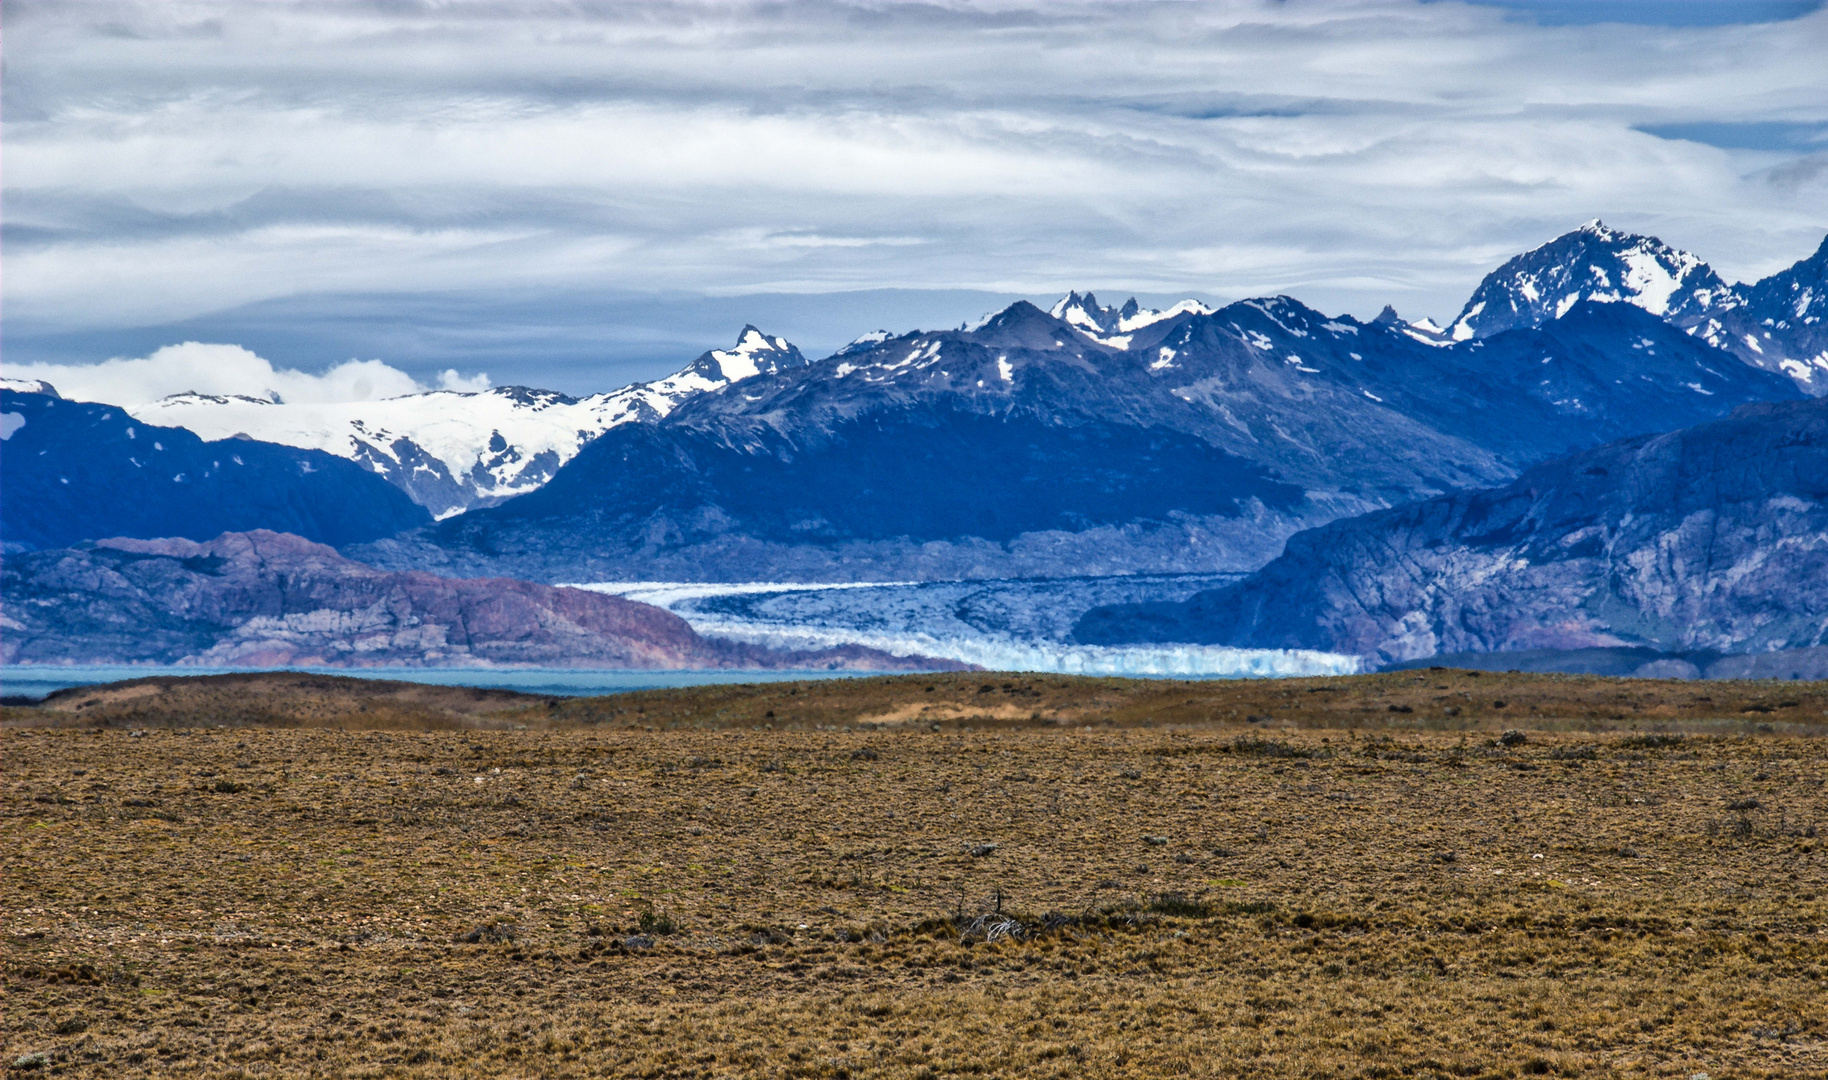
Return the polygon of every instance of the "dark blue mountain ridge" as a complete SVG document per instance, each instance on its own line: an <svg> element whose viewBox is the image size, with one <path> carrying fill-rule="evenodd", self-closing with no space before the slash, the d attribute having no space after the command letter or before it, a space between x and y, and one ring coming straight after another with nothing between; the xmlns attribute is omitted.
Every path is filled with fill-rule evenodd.
<svg viewBox="0 0 1828 1080"><path fill-rule="evenodd" d="M1045 531L1072 533L1182 515L1240 517L1255 503L1283 511L1303 501L1302 488L1277 482L1262 468L1182 432L1089 421L1062 429L1021 414L991 416L943 407L922 411L877 413L840 422L815 440L797 443L766 429L751 433L739 447L704 429L666 425L621 427L590 445L545 488L515 501L511 515L464 515L428 532L440 546L544 566L552 562L552 537L569 545L560 562L568 576L587 578L614 573L629 562L670 566L675 574L711 558L780 560L782 550L852 548L850 562L870 564L882 576L899 571L898 558L868 554L972 538L995 545Z"/></svg>
<svg viewBox="0 0 1828 1080"><path fill-rule="evenodd" d="M1776 274L1751 284L1728 285L1705 261L1651 237L1614 230L1596 220L1504 263L1482 281L1446 334L1452 340L1468 340L1555 320L1581 301L1621 303L1639 307L1704 341L1733 353L1749 365L1785 375L1811 396L1828 394L1828 238L1813 255Z"/></svg>
<svg viewBox="0 0 1828 1080"><path fill-rule="evenodd" d="M1790 380L1750 368L1631 305L1578 304L1552 323L1456 344L1430 340L1405 325L1328 317L1284 296L1174 314L1147 348L1116 345L1023 301L968 329L915 333L853 345L837 355L689 398L658 424L615 427L587 447L541 491L361 550L357 556L383 564L559 581L622 578L841 580L1255 569L1298 528L1442 492L1505 482L1531 463L1621 436L1715 419L1742 402L1798 397Z"/></svg>
<svg viewBox="0 0 1828 1080"><path fill-rule="evenodd" d="M1118 605L1091 610L1080 620L1074 635L1084 643L1179 642L1337 651L1389 664L1446 653L1644 647L1670 653L1754 654L1828 646L1828 398L1742 406L1731 417L1660 435L1634 437L1534 467L1505 487L1458 493L1332 523L1291 537L1283 554L1250 578L1176 604Z"/></svg>
<svg viewBox="0 0 1828 1080"><path fill-rule="evenodd" d="M1182 317L1148 350L1105 346L1026 302L1013 305L975 330L911 334L682 404L665 425L715 430L738 444L746 431L772 430L796 439L816 439L835 423L883 408L918 409L942 404L991 415L1022 412L1059 426L1089 420L1186 431L1308 488L1349 492L1373 500L1407 500L1415 490L1440 492L1512 475L1526 464L1630 433L1668 429L1718 415L1743 402L1797 397L1785 380L1745 367L1634 307L1586 303L1549 325L1450 346L1424 342L1398 328L1326 316L1286 296L1238 302L1212 314Z"/></svg>
<svg viewBox="0 0 1828 1080"><path fill-rule="evenodd" d="M401 491L353 462L322 452L241 439L206 442L185 429L148 426L114 406L68 401L53 394L0 390L0 417L4 423L4 442L0 442L0 541L9 553L67 546L81 541L112 537L209 539L225 531L264 529L290 532L321 543L346 545L385 537L430 523L430 516Z"/></svg>

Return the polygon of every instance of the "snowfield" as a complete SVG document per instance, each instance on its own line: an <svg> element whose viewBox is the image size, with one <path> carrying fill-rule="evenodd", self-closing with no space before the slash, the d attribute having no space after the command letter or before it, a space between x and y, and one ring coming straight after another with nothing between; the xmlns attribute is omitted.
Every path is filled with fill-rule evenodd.
<svg viewBox="0 0 1828 1080"><path fill-rule="evenodd" d="M439 519L536 489L587 442L617 424L635 420L656 395L609 393L579 400L548 392L506 386L475 394L439 391L377 401L293 404L258 398L183 394L125 408L135 418L152 425L187 428L208 441L240 437L327 452L356 461L403 487Z"/></svg>
<svg viewBox="0 0 1828 1080"><path fill-rule="evenodd" d="M132 416L148 424L186 428L207 440L242 437L331 453L357 462L394 483L440 519L536 490L590 441L619 424L660 420L685 400L760 374L806 363L797 350L785 340L746 326L733 349L708 351L681 371L665 378L583 398L513 385L479 392L435 391L376 400L290 403L274 392L265 397L182 393L143 403L121 403Z"/></svg>

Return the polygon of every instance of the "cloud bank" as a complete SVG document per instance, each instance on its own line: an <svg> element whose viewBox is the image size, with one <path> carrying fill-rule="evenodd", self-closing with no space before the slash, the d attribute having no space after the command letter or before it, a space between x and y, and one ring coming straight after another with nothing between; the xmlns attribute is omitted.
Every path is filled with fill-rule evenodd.
<svg viewBox="0 0 1828 1080"><path fill-rule="evenodd" d="M1228 298L1286 291L1329 310L1450 315L1487 268L1593 216L1698 251L1730 277L1756 278L1811 252L1828 226L1828 10L1780 22L1690 26L1568 25L1495 6L1401 0L1174 3L514 3L21 0L8 6L6 233L8 321L31 333L149 325L289 296L671 290L714 295L940 288L1044 296L1072 289ZM538 330L503 326L497 337L525 356Z"/></svg>
<svg viewBox="0 0 1828 1080"><path fill-rule="evenodd" d="M343 403L396 397L436 388L473 392L490 388L487 374L466 378L448 369L434 387L378 360L347 360L317 375L281 367L238 345L187 342L161 348L144 358L113 358L97 364L8 364L6 377L49 382L64 398L132 406L183 393L264 398L296 403Z"/></svg>

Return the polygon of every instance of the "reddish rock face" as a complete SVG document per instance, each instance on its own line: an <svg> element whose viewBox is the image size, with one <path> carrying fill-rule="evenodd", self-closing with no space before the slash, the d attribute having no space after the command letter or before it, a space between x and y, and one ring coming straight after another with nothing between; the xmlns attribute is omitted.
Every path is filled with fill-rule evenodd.
<svg viewBox="0 0 1828 1080"><path fill-rule="evenodd" d="M342 557L333 549L290 534L256 531L224 534L210 541L111 539L73 549L38 552L9 559L4 569L5 621L0 656L7 663L104 662L178 662L230 666L523 665L611 668L786 668L876 670L957 669L957 664L856 648L790 653L699 636L682 618L662 609L610 595L501 578L451 579L422 572L387 572Z"/></svg>

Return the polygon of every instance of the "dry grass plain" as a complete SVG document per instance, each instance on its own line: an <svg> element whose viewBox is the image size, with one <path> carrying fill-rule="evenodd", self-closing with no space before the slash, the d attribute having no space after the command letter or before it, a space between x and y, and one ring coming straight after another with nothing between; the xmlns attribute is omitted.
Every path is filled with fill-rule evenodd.
<svg viewBox="0 0 1828 1080"><path fill-rule="evenodd" d="M1446 1077L1549 1076L1788 1077L1828 1075L1828 789L1828 689L1813 684L1678 683L1435 671L1267 683L1170 683L971 674L657 692L575 701L427 692L316 677L233 677L65 694L38 708L5 710L6 1051L9 1075L428 1077Z"/></svg>

